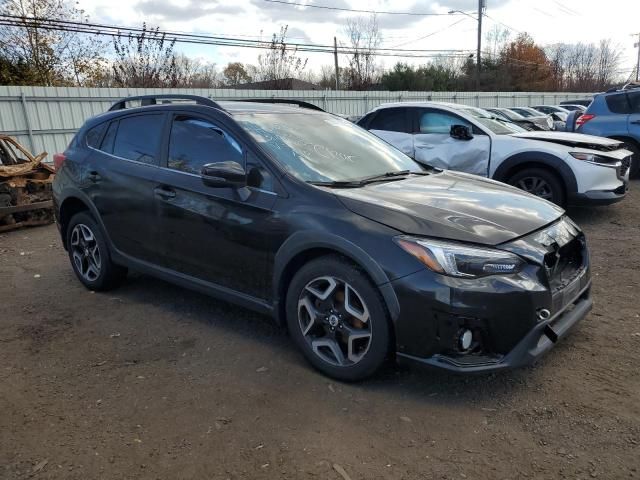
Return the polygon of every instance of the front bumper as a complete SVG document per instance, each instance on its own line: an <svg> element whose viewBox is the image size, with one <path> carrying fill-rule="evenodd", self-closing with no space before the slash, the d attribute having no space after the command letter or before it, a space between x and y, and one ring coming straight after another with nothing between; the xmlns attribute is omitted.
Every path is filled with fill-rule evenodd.
<svg viewBox="0 0 640 480"><path fill-rule="evenodd" d="M586 317L594 304L590 294L590 283L567 308L548 320L538 324L507 354L501 357L495 357L479 355L470 355L458 358L437 354L429 358L422 358L407 354L397 352L398 361L443 369L455 373L487 373L501 370L517 368L533 364L548 351L561 339L565 337L573 326Z"/></svg>
<svg viewBox="0 0 640 480"><path fill-rule="evenodd" d="M629 188L628 181L625 181L622 186L614 190L600 190L588 191L584 193L574 193L569 196L568 203L571 206L589 206L608 205L619 202L624 199Z"/></svg>
<svg viewBox="0 0 640 480"><path fill-rule="evenodd" d="M457 278L441 275L426 269L391 282L400 306L400 312L395 321L396 357L400 362L408 361L460 373L487 372L524 366L534 362L547 351L590 311L592 305L589 255L584 235L563 228L570 223L564 219L546 228L499 247L516 254L529 261L522 271L513 275L494 275L475 279ZM464 346L463 338L468 338L469 332L473 333L471 345Z"/></svg>

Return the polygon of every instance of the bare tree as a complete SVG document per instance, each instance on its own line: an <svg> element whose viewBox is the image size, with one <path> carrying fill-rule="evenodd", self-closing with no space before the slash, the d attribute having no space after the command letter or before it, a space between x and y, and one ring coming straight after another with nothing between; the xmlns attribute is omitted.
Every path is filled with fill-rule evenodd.
<svg viewBox="0 0 640 480"><path fill-rule="evenodd" d="M164 33L160 33L158 28L149 30L143 22L142 32L138 34L121 35L114 37L113 45L116 54L116 58L112 66L113 72L113 79L115 86L128 87L172 87L177 84L176 59L173 53L175 39L167 40Z"/></svg>
<svg viewBox="0 0 640 480"><path fill-rule="evenodd" d="M378 73L378 67L376 63L375 51L380 45L382 41L382 36L379 29L376 15L374 13L369 17L358 17L349 19L344 32L347 37L349 51L347 75L348 79L348 88L355 90L363 90L369 88L377 79Z"/></svg>
<svg viewBox="0 0 640 480"><path fill-rule="evenodd" d="M91 84L94 78L104 66L103 52L105 45L97 36L78 32L51 29L50 21L70 21L88 22L89 18L84 11L74 6L65 0L4 0L0 6L0 14L11 16L11 24L0 27L0 45L5 56L16 61L26 63L33 72L35 81L43 86L76 84L80 85Z"/></svg>
<svg viewBox="0 0 640 480"><path fill-rule="evenodd" d="M297 47L293 47L286 43L286 37L288 26L283 26L280 30L279 34L273 34L269 47L266 53L258 56L257 76L259 80L270 80L275 82L276 89L278 87L278 83L288 78L296 78L300 76L306 67L307 59L300 58L297 54Z"/></svg>
<svg viewBox="0 0 640 480"><path fill-rule="evenodd" d="M174 55L175 69L174 78L176 87L192 88L212 88L216 87L218 83L216 65L213 63L204 63L198 59L189 57L183 54Z"/></svg>

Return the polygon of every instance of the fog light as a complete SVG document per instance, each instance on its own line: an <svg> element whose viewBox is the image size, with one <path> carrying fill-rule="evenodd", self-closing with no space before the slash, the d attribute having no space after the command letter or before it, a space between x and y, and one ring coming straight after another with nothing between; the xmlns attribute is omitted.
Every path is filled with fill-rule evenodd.
<svg viewBox="0 0 640 480"><path fill-rule="evenodd" d="M458 339L459 347L461 351L465 351L469 349L471 346L473 339L473 333L472 331L467 329L468 330L463 330Z"/></svg>

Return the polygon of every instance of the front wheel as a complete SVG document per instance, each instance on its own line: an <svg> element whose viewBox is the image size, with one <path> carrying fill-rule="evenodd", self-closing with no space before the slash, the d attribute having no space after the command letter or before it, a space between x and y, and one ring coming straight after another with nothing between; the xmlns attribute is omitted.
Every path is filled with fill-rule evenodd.
<svg viewBox="0 0 640 480"><path fill-rule="evenodd" d="M360 269L341 257L327 256L312 261L301 268L294 277L288 289L286 301L287 320L289 331L294 341L311 364L325 374L338 380L351 381L361 380L375 373L385 361L389 350L389 324L388 315L382 297L377 289Z"/></svg>
<svg viewBox="0 0 640 480"><path fill-rule="evenodd" d="M527 168L516 173L507 180L508 184L556 204L563 207L565 203L565 191L561 181L554 173L544 169L536 168Z"/></svg>
<svg viewBox="0 0 640 480"><path fill-rule="evenodd" d="M625 146L626 149L632 152L631 162L630 167L629 177L634 179L640 177L640 148L636 145L632 143L626 143Z"/></svg>

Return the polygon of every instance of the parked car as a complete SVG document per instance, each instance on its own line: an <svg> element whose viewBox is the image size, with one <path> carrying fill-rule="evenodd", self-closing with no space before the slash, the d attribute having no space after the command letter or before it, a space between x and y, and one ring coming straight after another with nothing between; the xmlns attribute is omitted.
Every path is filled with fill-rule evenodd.
<svg viewBox="0 0 640 480"><path fill-rule="evenodd" d="M563 106L566 104L572 105L573 104L578 104L587 107L589 106L593 99L594 98L587 98L583 99L579 99L564 101L560 102L560 105Z"/></svg>
<svg viewBox="0 0 640 480"><path fill-rule="evenodd" d="M547 131L553 129L553 121L550 116L536 116L526 117L514 111L507 108L487 108L486 110L504 120L512 122L527 130L542 130Z"/></svg>
<svg viewBox="0 0 640 480"><path fill-rule="evenodd" d="M540 105L531 107L531 108L545 114L554 116L558 117L562 121L566 121L567 116L571 111L562 107L549 105Z"/></svg>
<svg viewBox="0 0 640 480"><path fill-rule="evenodd" d="M626 89L596 95L585 113L576 119L576 132L610 138L624 142L627 149L633 152L633 157L631 169L631 176L635 178L640 177L640 89Z"/></svg>
<svg viewBox="0 0 640 480"><path fill-rule="evenodd" d="M357 123L423 164L438 168L456 170L483 176L505 182L560 205L607 204L622 200L626 193L628 181L628 164L631 153L623 148L623 142L562 132L529 132L511 123L500 121L484 110L463 105L437 102L411 102L380 105Z"/></svg>
<svg viewBox="0 0 640 480"><path fill-rule="evenodd" d="M565 105L560 105L560 107L570 112L575 111L583 112L586 111L587 107L583 105L577 104L563 104Z"/></svg>
<svg viewBox="0 0 640 480"><path fill-rule="evenodd" d="M550 114L546 114L532 108L528 107L513 107L509 109L514 111L528 118L544 116L551 120L552 125L551 129L553 130L564 131L566 128L566 121L568 117L565 113L561 112L554 112Z"/></svg>
<svg viewBox="0 0 640 480"><path fill-rule="evenodd" d="M559 207L504 184L466 174L425 168L378 138L346 120L309 108L235 101L217 103L207 98L186 96L164 95L124 99L109 112L90 119L82 126L64 153L55 155L57 174L53 186L57 225L78 281L94 292L115 287L131 268L277 317L313 367L339 380L357 380L375 372L392 353L399 359L458 372L487 372L530 364L545 352L591 309L589 257L584 235ZM139 101L144 107L124 108Z"/></svg>
<svg viewBox="0 0 640 480"><path fill-rule="evenodd" d="M528 107L511 107L506 110L512 111L524 117L528 120L533 121L543 129L546 130L551 130L555 129L554 120L551 115L547 115Z"/></svg>

